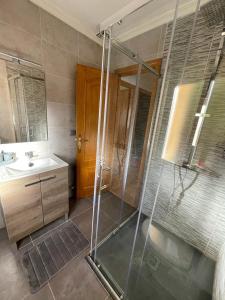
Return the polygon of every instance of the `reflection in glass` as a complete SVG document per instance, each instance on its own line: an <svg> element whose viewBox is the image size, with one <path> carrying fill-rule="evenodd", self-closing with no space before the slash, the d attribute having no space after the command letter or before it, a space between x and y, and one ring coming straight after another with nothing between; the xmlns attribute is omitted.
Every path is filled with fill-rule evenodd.
<svg viewBox="0 0 225 300"><path fill-rule="evenodd" d="M184 84L176 86L174 90L173 99L170 114L164 146L162 156L163 159L182 166L184 162L188 160L188 157L190 153L190 147L191 145L187 143L187 140L191 138L192 129L195 118L195 114L197 110L201 96L203 84L203 82L198 82L196 83Z"/></svg>

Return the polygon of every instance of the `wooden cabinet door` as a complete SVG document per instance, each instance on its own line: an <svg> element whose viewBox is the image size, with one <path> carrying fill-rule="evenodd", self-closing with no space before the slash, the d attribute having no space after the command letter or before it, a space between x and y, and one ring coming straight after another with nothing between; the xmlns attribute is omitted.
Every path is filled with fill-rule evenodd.
<svg viewBox="0 0 225 300"><path fill-rule="evenodd" d="M6 225L7 230L9 239L13 241L17 241L43 226L43 217L42 210L41 197L40 182L39 175L36 175L0 184L0 192L2 208Z"/></svg>
<svg viewBox="0 0 225 300"><path fill-rule="evenodd" d="M69 206L68 197L69 199L68 190L68 167L62 168L40 174L41 185L42 201L44 221L44 224L47 224L52 221L62 216L69 211Z"/></svg>

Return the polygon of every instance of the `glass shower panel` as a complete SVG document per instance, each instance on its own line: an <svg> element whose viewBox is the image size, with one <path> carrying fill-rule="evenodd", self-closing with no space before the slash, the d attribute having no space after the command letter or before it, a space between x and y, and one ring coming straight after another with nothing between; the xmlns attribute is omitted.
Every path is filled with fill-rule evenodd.
<svg viewBox="0 0 225 300"><path fill-rule="evenodd" d="M152 90L153 78L142 62L142 44L145 40L145 33L122 44L116 41L115 37L125 41L122 29L135 23L144 12L145 6L136 12L137 19L132 14L119 25L114 25L110 62L109 91L109 102L107 114L107 137L104 150L105 157L109 157L104 169L110 179L107 184L101 180L101 186L98 190L99 225L96 231L98 236L94 253L97 266L112 285L124 298L136 300L153 299L198 300L211 299L216 257L224 241L222 214L223 210L223 174L224 144L223 100L224 58L218 54L223 45L222 40L224 24L224 1L212 0L207 3L196 0L188 14L185 9L187 0L173 2L177 9L174 15L174 8L170 12L175 18L169 16L163 49L162 69L163 77L160 94L156 98ZM106 214L111 218L108 225L103 227ZM154 7L156 1L150 1L147 5ZM164 9L169 2L161 0ZM125 46L132 49L127 56ZM132 209L126 214L127 207Z"/></svg>
<svg viewBox="0 0 225 300"><path fill-rule="evenodd" d="M128 84L123 78L122 74L129 68L133 66L135 62L114 47L110 48L110 41L106 40L105 47L104 70L102 84L102 105L100 125L100 137L98 159L98 174L96 181L96 193L94 211L92 238L92 253L95 259L97 255L96 245L111 232L115 229L131 215L135 212L136 208L131 201L125 201L124 192L124 186L126 185L127 173L127 167L129 164L129 159L128 154L132 139L133 125L131 121L135 116L133 110L136 94L137 74L133 74L132 79L132 84ZM118 59L121 60L121 55L126 64L121 66L118 62ZM105 125L105 138L103 133Z"/></svg>
<svg viewBox="0 0 225 300"><path fill-rule="evenodd" d="M154 119L154 114L157 103L155 104L157 85L158 81L149 69L142 66L141 60L139 56L125 48L119 43L112 38L112 48L106 46L106 53L109 55L108 60L110 62L110 73L108 82L105 74L103 82L103 93L109 89L108 110L102 113L107 116L107 123L106 138L102 152L99 158L100 163L105 163L102 166L102 176L97 177L96 202L94 205L94 211L92 241L92 257L100 270L118 292L125 297L128 292L131 274L130 265L133 260L133 250L134 240L142 249L144 246L138 224L142 224L145 217L139 211L142 187L145 170L145 164L148 153L148 148L151 142L149 138L152 134L152 123ZM104 174L108 174L109 182L105 184ZM105 216L110 217L110 222L106 224ZM104 157L109 159L102 161L102 153L104 153ZM174 16L174 9L170 19L171 21ZM105 73L109 72L104 65ZM149 52L149 59L153 56ZM136 261L140 261L139 256Z"/></svg>
<svg viewBox="0 0 225 300"><path fill-rule="evenodd" d="M103 219L105 214L111 218L111 224L109 224L109 233L115 227L114 231L96 250L96 261L105 275L112 283L119 293L123 294L127 283L127 275L129 271L129 264L132 254L132 244L134 239L138 212L139 202L142 185L144 170L144 166L147 153L148 138L150 134L153 117L153 113L156 107L155 100L157 85L157 77L151 74L149 70L132 62L132 69L136 69L135 74L126 69L113 71L120 73L117 97L117 108L114 137L114 153L112 163L112 170L111 185L107 190L101 192L101 200L100 213ZM101 235L105 224L99 225L99 238ZM120 173L123 176L119 177Z"/></svg>
<svg viewBox="0 0 225 300"><path fill-rule="evenodd" d="M218 54L220 48L224 24L224 15L220 18L223 2L217 1L212 1L202 6L196 0L196 12L177 19L169 60L168 70L161 96L162 102L160 106L159 119L155 134L153 150L147 173L147 182L142 209L145 218L138 230L145 240L144 247L140 252L136 243L130 275L128 282L128 299L136 299L143 291L154 299L212 299L212 295L216 257L224 242L222 224L219 220L221 215L220 210L224 208L221 201L224 166L223 153L224 124L223 110L224 72L224 61ZM198 91L196 97L189 102L188 98L193 91L185 92L187 85L199 85L203 85ZM186 117L183 112L191 114L185 124L189 129L178 133L174 123L182 122ZM197 146L194 138L200 118L204 118ZM169 25L167 34L172 35L173 30ZM184 107L188 102L192 103L190 109ZM135 256L141 260L137 268ZM177 151L170 151L169 142ZM173 140L167 136L170 129ZM207 108L203 107L206 99L208 101ZM219 8L215 19L215 8ZM182 98L180 102L179 92Z"/></svg>
<svg viewBox="0 0 225 300"><path fill-rule="evenodd" d="M206 174L211 174L213 178L218 178L218 180L225 175L224 162L225 164L225 106L224 102L225 88L225 77L218 74L215 81L211 97L206 113L206 117L203 124L199 139L193 161L194 165L198 166L199 170L200 171Z"/></svg>

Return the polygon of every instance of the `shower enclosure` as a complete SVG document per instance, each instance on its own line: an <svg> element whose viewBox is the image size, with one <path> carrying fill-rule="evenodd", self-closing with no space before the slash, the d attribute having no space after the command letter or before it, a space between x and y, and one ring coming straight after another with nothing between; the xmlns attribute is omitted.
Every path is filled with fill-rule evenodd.
<svg viewBox="0 0 225 300"><path fill-rule="evenodd" d="M102 70L99 109L95 185L93 204L91 251L88 260L93 268L115 299L195 299L220 299L217 284L213 285L216 274L215 267L224 242L225 222L225 192L224 188L225 164L225 81L224 36L225 4L223 0L201 1L170 1L161 0L149 2L119 22L102 31L100 35L103 41ZM153 11L156 24L162 24L156 31L160 34L154 53L146 52L145 45L151 42L152 32L149 17L153 18ZM126 33L141 30L143 24L149 29L133 39L126 40ZM112 222L108 225L109 231L104 229L104 213L111 217ZM159 21L162 17L165 24Z"/></svg>

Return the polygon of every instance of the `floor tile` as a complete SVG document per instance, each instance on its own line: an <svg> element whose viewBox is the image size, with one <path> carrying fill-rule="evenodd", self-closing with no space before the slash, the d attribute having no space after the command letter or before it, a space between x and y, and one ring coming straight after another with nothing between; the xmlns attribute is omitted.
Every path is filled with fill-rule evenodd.
<svg viewBox="0 0 225 300"><path fill-rule="evenodd" d="M75 199L70 200L70 210L69 217L72 218L79 215L89 209L92 208L92 198L88 198L84 199L74 200Z"/></svg>
<svg viewBox="0 0 225 300"><path fill-rule="evenodd" d="M102 196L101 208L113 221L117 223L121 223L129 217L135 210L135 209L125 202L121 201L118 197L111 193L107 192L105 193L103 193ZM120 219L121 217L121 221Z"/></svg>
<svg viewBox="0 0 225 300"><path fill-rule="evenodd" d="M76 259L71 262L67 267L58 273L56 275L50 282L51 287L56 300L62 300L60 299L71 300L75 300L73 299L82 300L104 300L107 298L108 294L98 280L96 276L89 266L85 259Z"/></svg>
<svg viewBox="0 0 225 300"><path fill-rule="evenodd" d="M54 300L52 293L49 287L49 285L44 286L39 292L38 292L34 294L30 294L30 293L21 300Z"/></svg>
<svg viewBox="0 0 225 300"><path fill-rule="evenodd" d="M46 245L51 254L53 244L60 248L60 255L63 251L63 256L56 257L55 263L59 269L62 264L61 259L67 264L50 279L51 285L55 295L55 299L75 299L82 300L91 299L93 300L110 299L110 298L100 283L97 278L84 259L84 255L88 254L89 248L87 247L80 253L78 257L68 263L67 253L71 259L71 254L61 250L63 245L62 241L57 232L61 227L62 224L66 224L71 222L65 222L64 217L51 223L35 232L18 243L18 245L23 254L29 249L29 245L33 244L38 245L43 239L47 239ZM54 299L48 284L43 287L35 294L30 294L30 288L22 271L22 266L19 264L18 259L11 250L11 246L5 229L0 230L0 285L0 300L24 300L39 299L50 300ZM67 236L75 245L76 243L73 237L79 229L89 241L91 237L92 213L92 199L82 199L76 202L72 202L70 217L75 227L67 231ZM99 237L102 238L111 231L116 225L112 218L112 208L111 202L115 200L109 195L100 214L99 225ZM31 280L39 280L43 277L38 278L31 278ZM47 240L50 235L52 236L51 240ZM36 267L36 272L40 275L37 271ZM12 284L14 288L11 288Z"/></svg>
<svg viewBox="0 0 225 300"><path fill-rule="evenodd" d="M9 253L9 251L11 252L10 246L10 242L9 242L7 233L5 228L1 229L0 230L0 251L1 249L0 254L0 258L4 255Z"/></svg>
<svg viewBox="0 0 225 300"><path fill-rule="evenodd" d="M91 240L92 222L92 209L88 209L88 210L81 214L73 218L72 219L72 220L77 226L84 235L89 241ZM106 236L116 225L104 212L102 212L100 213L99 222L99 237L102 238Z"/></svg>
<svg viewBox="0 0 225 300"><path fill-rule="evenodd" d="M0 271L1 269L0 276L0 299L3 300L18 300L23 299L25 295L29 294L29 287L25 277L22 272L21 267L18 262L17 259L11 251L9 247L7 253L4 249L4 254L1 250L0 252Z"/></svg>

